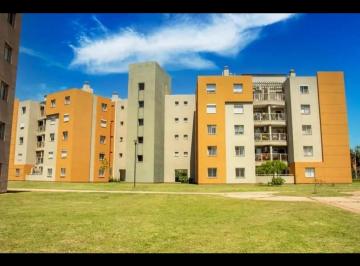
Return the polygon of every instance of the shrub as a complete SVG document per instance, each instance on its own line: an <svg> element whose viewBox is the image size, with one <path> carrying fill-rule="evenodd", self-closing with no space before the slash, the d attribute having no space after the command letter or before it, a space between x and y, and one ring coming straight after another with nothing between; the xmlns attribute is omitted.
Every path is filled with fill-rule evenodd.
<svg viewBox="0 0 360 266"><path fill-rule="evenodd" d="M178 180L180 181L178 182L185 183L189 183L189 179L187 175L180 175Z"/></svg>
<svg viewBox="0 0 360 266"><path fill-rule="evenodd" d="M273 186L280 185L281 185L285 183L285 179L284 179L280 177L273 177L271 181L271 182L268 183L271 185L275 185Z"/></svg>

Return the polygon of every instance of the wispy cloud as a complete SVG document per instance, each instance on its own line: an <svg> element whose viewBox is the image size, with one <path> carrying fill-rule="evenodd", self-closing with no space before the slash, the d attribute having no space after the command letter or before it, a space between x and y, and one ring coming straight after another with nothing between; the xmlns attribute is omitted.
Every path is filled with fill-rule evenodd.
<svg viewBox="0 0 360 266"><path fill-rule="evenodd" d="M70 45L74 52L74 58L69 66L81 68L86 72L92 74L122 73L128 71L128 64L148 60L157 61L164 66L182 69L205 69L217 67L215 63L207 58L207 54L213 54L225 57L231 57L235 56L250 43L259 38L261 29L266 26L291 18L293 14L222 14L200 15L185 15L166 15L165 23L145 33L129 28L123 28L116 32L110 32L96 17L92 18L104 34L99 37L89 33L80 32L77 45Z"/></svg>
<svg viewBox="0 0 360 266"><path fill-rule="evenodd" d="M40 59L45 62L48 66L53 66L65 69L69 68L67 67L62 64L57 62L42 54L30 48L25 47L21 46L19 50L21 54L22 53Z"/></svg>

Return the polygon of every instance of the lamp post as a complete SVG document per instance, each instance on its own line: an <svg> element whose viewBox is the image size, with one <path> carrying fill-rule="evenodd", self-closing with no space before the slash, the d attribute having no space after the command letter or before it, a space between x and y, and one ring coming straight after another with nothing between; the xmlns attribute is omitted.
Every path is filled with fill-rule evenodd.
<svg viewBox="0 0 360 266"><path fill-rule="evenodd" d="M136 167L137 151L137 140L134 140L135 150L134 165L134 182L133 186L135 189L136 183Z"/></svg>

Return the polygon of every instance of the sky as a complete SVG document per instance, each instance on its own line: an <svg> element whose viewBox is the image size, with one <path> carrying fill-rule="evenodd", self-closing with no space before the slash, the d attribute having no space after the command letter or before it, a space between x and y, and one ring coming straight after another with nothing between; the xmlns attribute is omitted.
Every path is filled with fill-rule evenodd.
<svg viewBox="0 0 360 266"><path fill-rule="evenodd" d="M146 61L156 61L172 76L172 94L194 94L198 75L220 75L224 66L229 66L231 73L267 73L286 74L293 68L298 76L315 76L317 71L344 71L351 147L360 145L360 92L359 88L360 80L360 14L75 14L71 14L23 14L20 48L17 77L16 96L21 100L29 99L41 100L44 95L52 92L69 88L80 88L86 80L98 95L110 97L113 92L117 92L121 98L127 98L128 64Z"/></svg>

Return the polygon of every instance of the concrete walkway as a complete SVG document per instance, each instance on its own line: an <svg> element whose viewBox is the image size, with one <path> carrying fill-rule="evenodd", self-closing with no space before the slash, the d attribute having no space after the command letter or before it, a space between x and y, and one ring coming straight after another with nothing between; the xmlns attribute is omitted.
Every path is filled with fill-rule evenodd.
<svg viewBox="0 0 360 266"><path fill-rule="evenodd" d="M269 201L279 201L302 202L316 202L333 206L347 210L356 213L360 214L360 191L352 192L343 192L350 195L349 196L331 197L315 197L293 196L286 196L276 195L277 191L259 192L179 192L157 191L120 191L98 190L81 190L59 189L45 189L23 188L11 188L7 190L10 192L60 192L65 193L69 192L82 193L100 193L123 194L159 194L182 195L205 195L220 196L239 199L264 200Z"/></svg>

